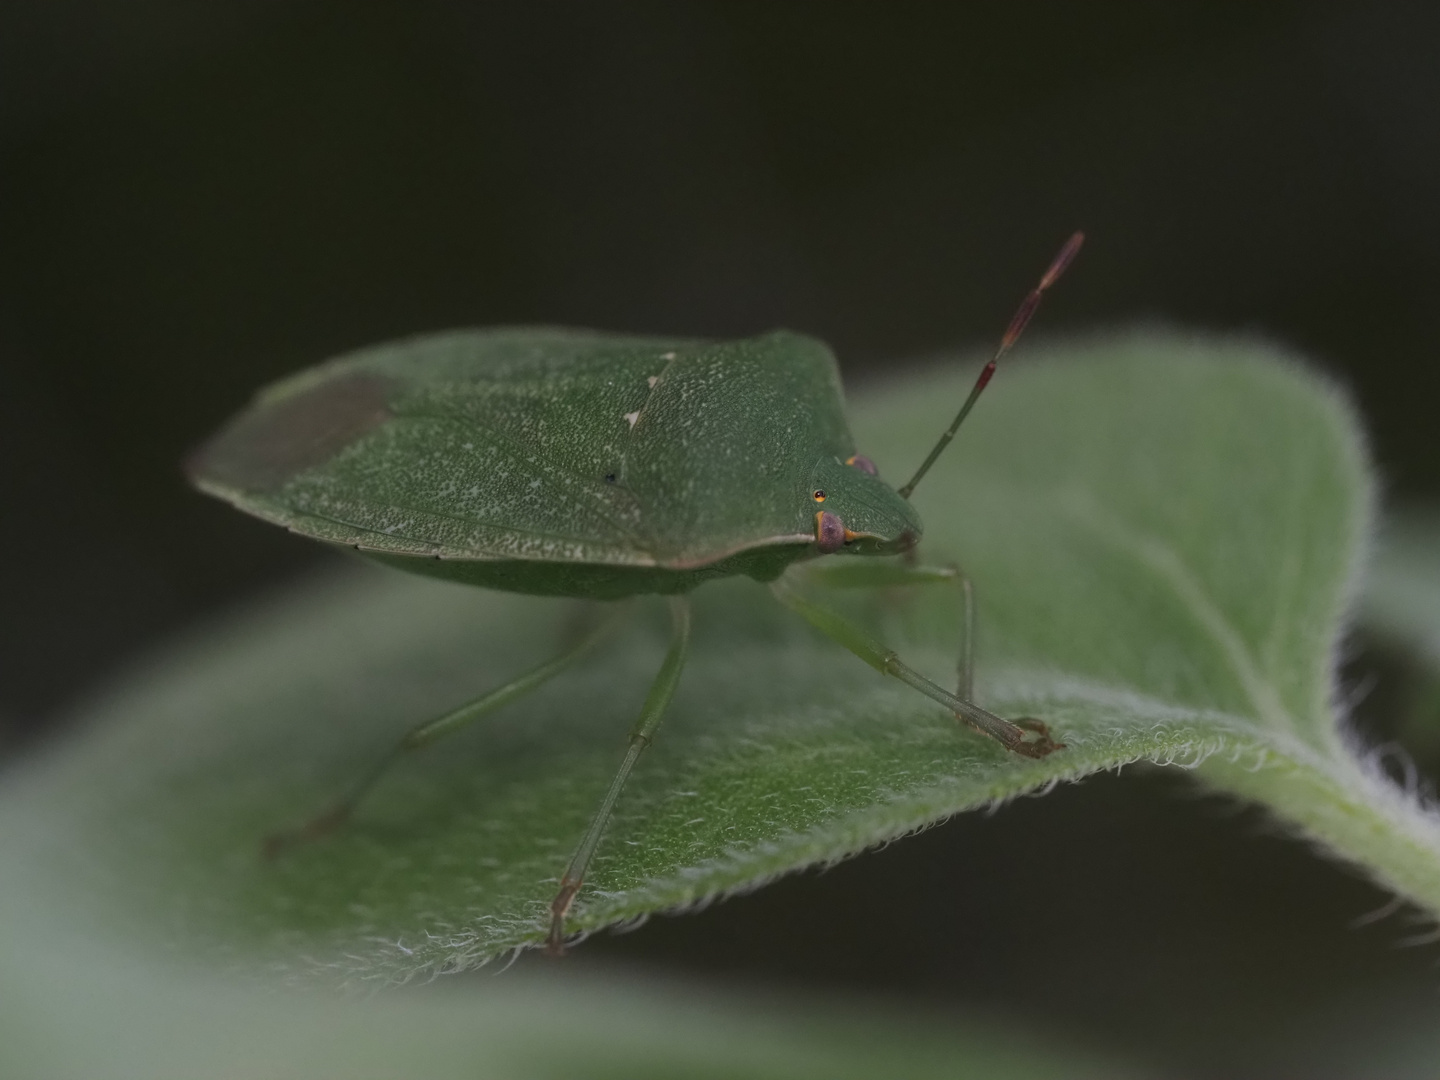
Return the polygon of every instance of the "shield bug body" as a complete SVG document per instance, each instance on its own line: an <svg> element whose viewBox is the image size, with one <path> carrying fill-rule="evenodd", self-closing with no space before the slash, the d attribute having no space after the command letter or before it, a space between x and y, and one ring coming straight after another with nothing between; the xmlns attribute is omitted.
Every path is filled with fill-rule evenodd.
<svg viewBox="0 0 1440 1080"><path fill-rule="evenodd" d="M524 593L609 601L652 592L671 596L673 641L635 725L619 770L561 879L551 910L548 946L563 949L565 918L625 782L660 723L683 669L691 626L687 593L712 578L743 574L769 584L781 602L884 674L895 676L1012 751L1037 758L1060 748L1039 720L1004 721L970 701L972 621L969 584L955 568L925 569L910 557L923 529L908 497L958 428L1048 288L1080 248L1077 232L1026 299L954 421L907 485L892 489L852 444L835 361L823 343L784 331L735 342L676 340L553 329L505 329L443 333L362 350L273 384L190 459L190 478L204 491L295 532L357 550L392 567L469 584ZM794 586L798 566L828 555L907 555L903 560L807 564L806 577L835 587L946 583L958 587L965 627L956 692L944 690ZM438 739L549 680L605 637L609 619L575 646L477 700L414 728L354 788L313 821L266 841L271 853L295 840L316 837L341 824L395 757Z"/></svg>

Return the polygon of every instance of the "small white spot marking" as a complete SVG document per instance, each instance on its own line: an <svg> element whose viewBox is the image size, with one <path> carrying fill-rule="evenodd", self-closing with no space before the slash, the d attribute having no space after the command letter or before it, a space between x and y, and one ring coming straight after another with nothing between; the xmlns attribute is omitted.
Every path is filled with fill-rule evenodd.
<svg viewBox="0 0 1440 1080"><path fill-rule="evenodd" d="M647 380L649 387L653 389L658 381L658 376L650 376Z"/></svg>
<svg viewBox="0 0 1440 1080"><path fill-rule="evenodd" d="M625 414L624 415L624 419L628 421L630 427L633 429L638 420L640 414L639 410Z"/></svg>

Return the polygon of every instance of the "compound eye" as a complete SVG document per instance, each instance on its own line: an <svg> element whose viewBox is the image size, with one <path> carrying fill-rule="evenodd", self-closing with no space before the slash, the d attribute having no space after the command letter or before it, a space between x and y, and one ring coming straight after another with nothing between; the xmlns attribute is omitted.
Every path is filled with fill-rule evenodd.
<svg viewBox="0 0 1440 1080"><path fill-rule="evenodd" d="M863 455L855 454L846 460L846 464L856 468L861 471L873 476L878 476L878 469L871 460Z"/></svg>
<svg viewBox="0 0 1440 1080"><path fill-rule="evenodd" d="M839 550L844 546L846 539L846 531L842 520L835 514L825 511L819 511L815 516L815 531L817 548L820 552L828 554Z"/></svg>
<svg viewBox="0 0 1440 1080"><path fill-rule="evenodd" d="M822 503L826 500L827 496L825 491L821 489L816 489L812 494L813 500L817 503Z"/></svg>

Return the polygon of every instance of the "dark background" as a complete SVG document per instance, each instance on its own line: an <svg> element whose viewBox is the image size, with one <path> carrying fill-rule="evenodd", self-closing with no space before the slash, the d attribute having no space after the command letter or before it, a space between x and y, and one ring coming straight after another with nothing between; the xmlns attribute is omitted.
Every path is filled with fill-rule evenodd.
<svg viewBox="0 0 1440 1080"><path fill-rule="evenodd" d="M854 383L934 350L992 340L1055 248L1077 226L1090 234L1085 255L1041 316L1046 334L1150 319L1262 335L1299 347L1355 393L1391 498L1440 494L1435 438L1437 293L1440 288L1440 6L1418 3L862 3L566 4L7 1L0 10L0 742L20 749L128 660L214 611L326 560L327 553L185 490L177 460L264 381L333 353L416 330L462 324L543 322L731 337L785 324L829 339ZM1170 1069L1256 1074L1308 1052L1333 1068L1437 1005L1434 947L1394 951L1404 920L1346 928L1384 897L1242 813L1159 774L1099 779L988 818L965 819L839 869L591 946L583 963L626 962L875 991L941 1008L966 1006Z"/></svg>

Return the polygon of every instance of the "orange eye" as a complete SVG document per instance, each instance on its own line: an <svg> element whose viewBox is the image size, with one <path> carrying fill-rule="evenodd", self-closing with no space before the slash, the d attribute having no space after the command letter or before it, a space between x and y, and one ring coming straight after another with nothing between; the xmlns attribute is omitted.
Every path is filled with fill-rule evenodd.
<svg viewBox="0 0 1440 1080"><path fill-rule="evenodd" d="M813 492L813 499L818 503L826 501L826 493L822 490L818 489Z"/></svg>

